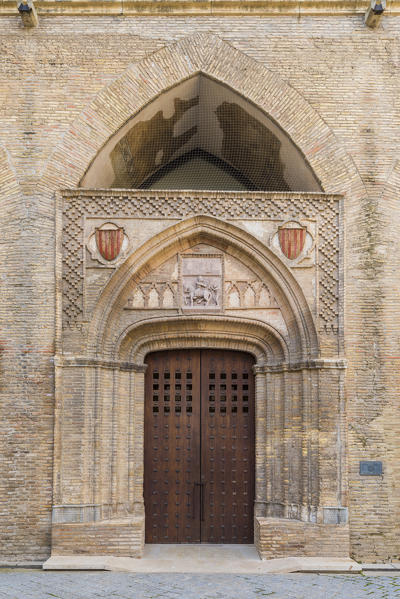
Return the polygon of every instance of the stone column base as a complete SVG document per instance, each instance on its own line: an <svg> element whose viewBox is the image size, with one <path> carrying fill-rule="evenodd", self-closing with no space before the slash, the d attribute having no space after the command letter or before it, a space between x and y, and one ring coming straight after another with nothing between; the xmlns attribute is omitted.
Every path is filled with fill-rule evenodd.
<svg viewBox="0 0 400 599"><path fill-rule="evenodd" d="M289 519L266 517L256 517L255 522L255 544L261 559L268 559L292 557L349 557L350 548L348 524L318 524Z"/></svg>
<svg viewBox="0 0 400 599"><path fill-rule="evenodd" d="M52 556L60 555L108 555L138 558L142 556L144 547L144 517L133 517L135 518L90 522L53 523L52 530Z"/></svg>

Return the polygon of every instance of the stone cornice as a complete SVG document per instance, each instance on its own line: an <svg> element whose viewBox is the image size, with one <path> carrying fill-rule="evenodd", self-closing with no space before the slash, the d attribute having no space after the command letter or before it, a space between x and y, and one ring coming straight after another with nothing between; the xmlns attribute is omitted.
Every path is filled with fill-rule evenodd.
<svg viewBox="0 0 400 599"><path fill-rule="evenodd" d="M147 366L146 364L138 364L114 360L110 360L97 357L83 356L55 356L54 363L56 367L66 368L87 367L94 367L106 369L139 372L145 373Z"/></svg>
<svg viewBox="0 0 400 599"><path fill-rule="evenodd" d="M183 197L189 200L191 198L217 198L264 198L270 200L287 199L312 199L336 202L344 198L343 194L318 192L284 191L247 191L243 192L223 191L215 191L211 190L206 192L193 190L152 190L124 189L98 189L75 188L71 189L64 189L56 193L68 202L71 198L84 197L119 197L134 198L146 196L165 198L179 198Z"/></svg>
<svg viewBox="0 0 400 599"><path fill-rule="evenodd" d="M184 15L261 15L269 16L278 15L293 15L297 16L316 15L363 15L368 7L368 1L362 0L196 0L168 0L162 1L134 0L35 0L35 6L39 16L136 16L163 15L167 16ZM0 0L0 15L18 16L15 0ZM392 14L400 14L400 0L387 0L385 15Z"/></svg>
<svg viewBox="0 0 400 599"><path fill-rule="evenodd" d="M325 359L322 358L318 359L301 361L294 363L285 363L274 365L258 365L253 366L254 374L262 374L273 373L288 372L304 370L317 370L328 369L345 370L347 367L347 360L340 358L333 358Z"/></svg>
<svg viewBox="0 0 400 599"><path fill-rule="evenodd" d="M139 364L105 359L97 357L83 356L55 356L54 360L55 366L63 368L90 367L97 367L115 370L122 370L138 372L146 372L147 364ZM275 365L255 365L253 368L255 374L261 374L288 371L323 369L337 369L342 370L347 368L347 360L340 358L334 358L332 359L324 359L306 360L291 364L287 363L283 363Z"/></svg>

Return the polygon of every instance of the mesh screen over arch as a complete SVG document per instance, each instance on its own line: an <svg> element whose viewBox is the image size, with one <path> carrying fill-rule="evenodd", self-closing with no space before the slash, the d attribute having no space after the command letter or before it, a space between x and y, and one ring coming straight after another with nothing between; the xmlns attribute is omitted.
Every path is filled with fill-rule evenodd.
<svg viewBox="0 0 400 599"><path fill-rule="evenodd" d="M82 187L108 188L191 189L244 191L249 190L276 191L322 191L320 186L304 157L290 139L269 117L247 100L231 89L202 74L198 74L163 93L131 119L111 138L98 155L82 180Z"/></svg>

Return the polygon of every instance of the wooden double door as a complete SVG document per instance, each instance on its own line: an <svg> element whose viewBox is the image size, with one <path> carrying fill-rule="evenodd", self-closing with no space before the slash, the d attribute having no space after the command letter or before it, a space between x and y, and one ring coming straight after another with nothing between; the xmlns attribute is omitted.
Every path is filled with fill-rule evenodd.
<svg viewBox="0 0 400 599"><path fill-rule="evenodd" d="M254 465L254 377L252 369L254 361L251 355L241 352L200 349L158 352L148 355L145 390L145 455L144 490L147 543L253 543Z"/></svg>

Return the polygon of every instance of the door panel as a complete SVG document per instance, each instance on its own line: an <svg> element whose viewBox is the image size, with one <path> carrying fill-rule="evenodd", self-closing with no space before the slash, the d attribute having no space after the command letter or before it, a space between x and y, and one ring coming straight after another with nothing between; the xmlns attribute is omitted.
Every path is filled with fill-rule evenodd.
<svg viewBox="0 0 400 599"><path fill-rule="evenodd" d="M253 543L254 468L254 377L252 371L254 360L250 355L241 352L212 350L179 350L149 354L147 358L145 416L145 466L144 487L146 518L146 543Z"/></svg>
<svg viewBox="0 0 400 599"><path fill-rule="evenodd" d="M201 536L203 542L214 543L253 543L254 462L254 379L252 368L254 361L250 355L239 352L214 351L202 351L201 360L202 400L202 417L201 428L202 436L201 467L202 481L204 485L204 517L202 521Z"/></svg>
<svg viewBox="0 0 400 599"><path fill-rule="evenodd" d="M152 353L147 362L145 393L145 462L144 493L146 513L146 543L193 543L200 542L200 501L195 484L199 480L200 448L200 355L198 350L178 351Z"/></svg>

